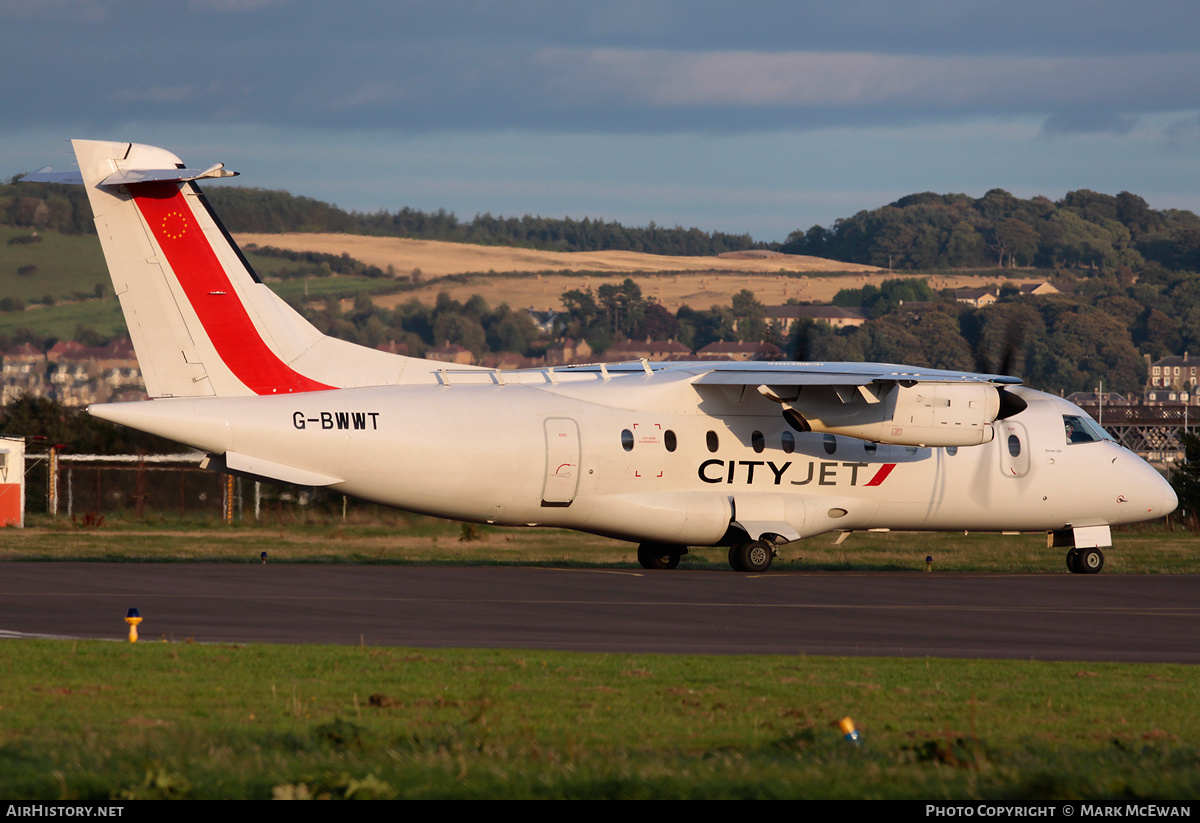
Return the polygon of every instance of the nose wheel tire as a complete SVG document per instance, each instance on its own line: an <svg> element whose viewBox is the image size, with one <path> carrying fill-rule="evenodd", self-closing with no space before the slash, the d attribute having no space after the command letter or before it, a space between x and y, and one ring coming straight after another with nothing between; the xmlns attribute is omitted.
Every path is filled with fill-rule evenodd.
<svg viewBox="0 0 1200 823"><path fill-rule="evenodd" d="M1104 558L1102 552L1096 548L1079 549L1078 561L1081 572L1087 574L1096 574L1102 570L1104 563Z"/></svg>
<svg viewBox="0 0 1200 823"><path fill-rule="evenodd" d="M644 569L674 570L679 564L683 551L678 547L655 543L643 543L638 546L638 562Z"/></svg>
<svg viewBox="0 0 1200 823"><path fill-rule="evenodd" d="M1080 549L1074 548L1068 551L1066 559L1067 567L1070 572L1078 574L1096 574L1102 570L1104 563L1104 555L1098 548L1088 548Z"/></svg>
<svg viewBox="0 0 1200 823"><path fill-rule="evenodd" d="M1069 572L1076 574L1083 573L1079 566L1078 550L1072 547L1066 554L1066 565Z"/></svg>
<svg viewBox="0 0 1200 823"><path fill-rule="evenodd" d="M767 571L772 563L774 553L773 548L767 541L758 540L732 545L729 551L729 564L736 571L759 573Z"/></svg>

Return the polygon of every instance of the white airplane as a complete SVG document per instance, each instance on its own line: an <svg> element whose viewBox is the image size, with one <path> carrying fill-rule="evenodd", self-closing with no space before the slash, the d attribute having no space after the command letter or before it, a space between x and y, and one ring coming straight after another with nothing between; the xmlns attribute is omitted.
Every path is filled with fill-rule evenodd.
<svg viewBox="0 0 1200 823"><path fill-rule="evenodd" d="M783 544L821 534L865 530L1045 531L1049 547L1066 547L1070 571L1095 574L1104 564L1101 548L1111 545L1110 526L1158 518L1175 509L1177 497L1158 471L1118 444L1077 406L1003 376L859 363L630 363L506 371L444 364L375 351L323 335L260 282L209 206L195 181L234 175L219 164L195 171L163 149L122 142L73 141L79 171L34 173L24 180L85 184L111 276L136 350L151 402L91 405L94 416L188 444L209 454L206 467L259 479L312 486L419 513L485 524L561 527L638 542L638 559L646 568L674 568L690 546L729 546L729 564L738 571L765 572Z"/></svg>

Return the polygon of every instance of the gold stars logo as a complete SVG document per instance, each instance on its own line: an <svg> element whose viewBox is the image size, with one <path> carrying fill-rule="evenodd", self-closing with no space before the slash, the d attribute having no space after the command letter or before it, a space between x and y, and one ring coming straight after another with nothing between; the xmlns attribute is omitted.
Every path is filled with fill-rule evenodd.
<svg viewBox="0 0 1200 823"><path fill-rule="evenodd" d="M188 223L184 215L179 210L172 210L163 217L161 225L161 234L165 237L173 240L181 238L186 232L188 227Z"/></svg>

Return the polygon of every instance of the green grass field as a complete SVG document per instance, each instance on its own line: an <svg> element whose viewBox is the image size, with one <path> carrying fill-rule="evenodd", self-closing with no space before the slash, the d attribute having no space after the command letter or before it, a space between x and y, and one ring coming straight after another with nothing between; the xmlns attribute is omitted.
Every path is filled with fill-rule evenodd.
<svg viewBox="0 0 1200 823"><path fill-rule="evenodd" d="M439 797L807 797L1082 798L1195 797L1200 786L1194 742L1200 729L1194 711L1198 683L1188 667L964 661L568 654L555 652L445 650L32 641L0 645L0 790L7 799L96 799L134 797L265 797L293 795ZM846 744L833 723L848 714L863 735L858 746Z"/></svg>
<svg viewBox="0 0 1200 823"><path fill-rule="evenodd" d="M525 650L418 650L397 648L38 641L6 641L0 648L0 797L19 799L354 797L463 798L1121 798L1192 798L1200 796L1198 682L1192 667L1000 661L584 654ZM846 743L835 723L850 716L862 734L858 745Z"/></svg>
<svg viewBox="0 0 1200 823"><path fill-rule="evenodd" d="M83 560L256 562L263 550L276 562L341 563L500 564L504 563L637 566L635 544L562 530L472 527L475 539L465 540L462 524L402 513L352 501L345 520L336 506L333 511L295 506L265 507L258 523L249 518L227 527L213 514L180 520L177 516L149 514L142 520L109 512L102 527L84 527L84 519L29 514L27 529L9 531L0 546L0 560ZM932 556L934 571L1067 574L1064 550L1046 548L1043 534L885 533L858 532L836 544L836 535L819 536L784 547L771 568L786 570L839 571L874 570L924 572L926 556ZM1158 523L1113 530L1114 547L1105 550L1105 573L1148 574L1200 574L1200 535ZM682 567L728 569L725 548L695 548L682 559Z"/></svg>
<svg viewBox="0 0 1200 823"><path fill-rule="evenodd" d="M75 299L78 293L85 296L94 296L96 284L103 284L107 294L112 295L112 287L97 236L91 235L65 235L52 231L37 232L42 241L26 245L9 245L10 239L32 235L31 229L0 225L0 295L18 298L26 303L49 294L57 300ZM17 270L34 265L37 270L21 276Z"/></svg>

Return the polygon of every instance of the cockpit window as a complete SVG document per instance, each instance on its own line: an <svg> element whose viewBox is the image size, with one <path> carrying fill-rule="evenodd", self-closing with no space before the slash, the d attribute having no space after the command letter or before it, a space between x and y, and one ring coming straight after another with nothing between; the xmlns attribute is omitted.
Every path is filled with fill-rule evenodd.
<svg viewBox="0 0 1200 823"><path fill-rule="evenodd" d="M1091 418L1080 416L1063 415L1066 443L1071 444L1097 442L1104 440L1115 440L1095 422Z"/></svg>

